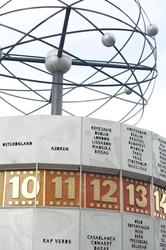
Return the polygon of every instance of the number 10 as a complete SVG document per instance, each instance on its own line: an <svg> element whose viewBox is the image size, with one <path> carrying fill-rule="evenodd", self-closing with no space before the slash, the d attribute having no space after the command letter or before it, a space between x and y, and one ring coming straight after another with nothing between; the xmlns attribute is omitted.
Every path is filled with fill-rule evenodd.
<svg viewBox="0 0 166 250"><path fill-rule="evenodd" d="M20 196L20 186L21 186L21 190L21 192L24 197L24 198L31 199L35 198L38 194L40 190L40 187L39 182L36 178L35 176L29 176L24 179L21 185L20 184L20 178L19 176L15 176L8 182L11 184L13 184L12 194L12 198L14 199L18 199ZM33 181L33 188L32 192L29 192L28 188L31 181L32 183Z"/></svg>

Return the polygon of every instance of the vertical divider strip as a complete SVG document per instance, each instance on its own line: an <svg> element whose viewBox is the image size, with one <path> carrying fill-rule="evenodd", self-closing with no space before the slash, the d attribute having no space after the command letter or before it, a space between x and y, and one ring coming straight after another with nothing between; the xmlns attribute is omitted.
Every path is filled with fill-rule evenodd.
<svg viewBox="0 0 166 250"><path fill-rule="evenodd" d="M33 227L32 231L32 250L34 250L34 237L33 235L35 235L35 223L36 219L35 215L36 209L36 203L37 189L37 185L38 169L38 152L39 144L38 146L39 140L38 141L39 137L39 127L40 121L39 123L40 117L41 116L38 116L36 117L37 121L35 124L35 137L36 153L36 160L35 158L36 163L35 161L36 166L35 171L36 169L36 177L35 192L35 205L33 211L33 222L32 229Z"/></svg>
<svg viewBox="0 0 166 250"><path fill-rule="evenodd" d="M150 192L151 202L150 200L151 204L150 203L151 206L151 215L154 219L154 197L153 193L154 193L153 189L154 183L154 165L153 150L153 140L152 131L151 134L151 145L152 159L152 173L151 184L151 188Z"/></svg>
<svg viewBox="0 0 166 250"><path fill-rule="evenodd" d="M121 245L123 250L123 197L124 199L123 194L123 179L122 166L123 162L122 164L122 126L120 123L120 206L121 222Z"/></svg>
<svg viewBox="0 0 166 250"><path fill-rule="evenodd" d="M151 212L151 216L153 220L153 231L154 235L153 240L154 250L155 248L155 224L154 209L154 164L153 149L153 135L151 131L151 144L152 160L152 173L150 191L150 202Z"/></svg>
<svg viewBox="0 0 166 250"><path fill-rule="evenodd" d="M36 178L35 193L35 209L37 206L37 188L38 174L39 167L38 164L38 152L39 144L38 146L39 140L39 126L40 122L39 121L39 117L37 117L37 123L36 123L37 125L35 129L36 133L36 137L35 135L36 141Z"/></svg>
<svg viewBox="0 0 166 250"><path fill-rule="evenodd" d="M82 208L82 151L83 135L83 119L82 117L80 118L81 122L81 127L80 127L81 129L80 134L81 132L80 141L80 200L79 215L79 250L81 250L81 239L82 227L81 223L82 225L82 212L81 214Z"/></svg>

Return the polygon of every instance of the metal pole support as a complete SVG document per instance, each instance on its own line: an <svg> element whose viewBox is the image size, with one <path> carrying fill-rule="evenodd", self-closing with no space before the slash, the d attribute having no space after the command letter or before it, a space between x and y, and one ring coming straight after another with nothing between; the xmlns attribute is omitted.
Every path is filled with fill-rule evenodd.
<svg viewBox="0 0 166 250"><path fill-rule="evenodd" d="M63 73L61 72L55 72L53 75L53 81L51 93L51 115L62 115L62 105L63 89Z"/></svg>

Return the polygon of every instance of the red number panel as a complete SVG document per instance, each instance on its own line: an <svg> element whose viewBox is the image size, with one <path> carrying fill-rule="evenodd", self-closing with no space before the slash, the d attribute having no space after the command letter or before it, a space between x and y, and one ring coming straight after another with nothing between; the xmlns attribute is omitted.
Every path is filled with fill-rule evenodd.
<svg viewBox="0 0 166 250"><path fill-rule="evenodd" d="M123 207L124 211L142 214L151 215L150 196L150 184L146 182L142 181L135 180L127 178L123 178Z"/></svg>
<svg viewBox="0 0 166 250"><path fill-rule="evenodd" d="M84 193L86 197L86 205L84 205L88 208L96 208L105 209L116 210L120 210L120 182L119 177L110 175L97 174L89 173L85 173L84 175L85 181L84 181L86 189Z"/></svg>
<svg viewBox="0 0 166 250"><path fill-rule="evenodd" d="M158 218L166 219L166 189L164 189L158 186L154 185L153 189L154 193L154 216Z"/></svg>
<svg viewBox="0 0 166 250"><path fill-rule="evenodd" d="M75 207L79 207L80 205L80 173L78 172L64 171L46 171L45 192L45 205L48 206L56 206Z"/></svg>

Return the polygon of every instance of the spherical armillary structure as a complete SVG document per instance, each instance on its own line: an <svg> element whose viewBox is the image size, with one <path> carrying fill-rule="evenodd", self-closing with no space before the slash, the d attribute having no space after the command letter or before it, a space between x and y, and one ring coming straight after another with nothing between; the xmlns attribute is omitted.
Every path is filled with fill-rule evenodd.
<svg viewBox="0 0 166 250"><path fill-rule="evenodd" d="M154 37L158 31L156 24L151 24L146 14L138 0L100 0L96 1L88 0L73 1L69 0L57 1L46 0L38 1L26 0L22 1L16 0L4 1L0 7L0 31L1 35L0 44L1 48L0 81L0 90L1 108L4 103L24 114L48 112L50 103L52 110L52 114L66 114L86 116L92 116L125 122L129 120L135 123L140 120L153 90L157 74L156 65L156 43ZM1 110L7 110L5 105ZM11 114L11 109L7 112Z"/></svg>

